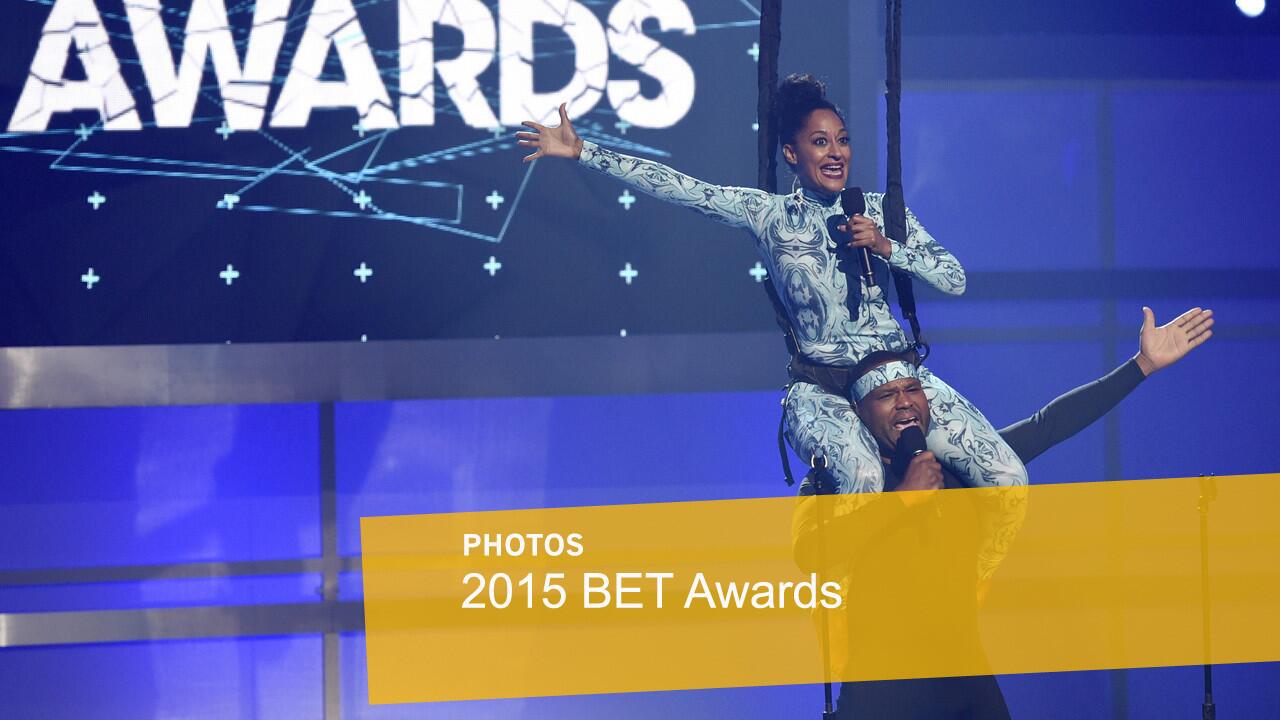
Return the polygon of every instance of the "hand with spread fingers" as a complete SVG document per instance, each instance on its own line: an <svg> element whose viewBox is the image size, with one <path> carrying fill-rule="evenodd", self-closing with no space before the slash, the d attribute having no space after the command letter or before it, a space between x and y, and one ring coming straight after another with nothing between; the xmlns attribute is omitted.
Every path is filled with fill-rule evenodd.
<svg viewBox="0 0 1280 720"><path fill-rule="evenodd" d="M574 129L568 117L566 103L559 106L560 123L557 127L551 128L532 121L525 121L521 124L533 130L516 132L517 144L524 147L537 148L534 152L524 157L523 162L528 162L543 157L557 157L577 160L582 151L583 142Z"/></svg>
<svg viewBox="0 0 1280 720"><path fill-rule="evenodd" d="M1153 311L1148 307L1143 307L1144 320L1140 333L1140 349L1135 359L1144 374L1148 376L1176 362L1210 338L1214 322L1212 309L1192 308L1165 325L1156 327Z"/></svg>

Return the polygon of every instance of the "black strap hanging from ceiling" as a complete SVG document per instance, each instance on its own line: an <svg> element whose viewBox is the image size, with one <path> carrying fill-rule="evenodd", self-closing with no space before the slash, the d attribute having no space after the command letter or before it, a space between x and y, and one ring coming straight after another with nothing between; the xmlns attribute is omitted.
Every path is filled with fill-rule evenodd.
<svg viewBox="0 0 1280 720"><path fill-rule="evenodd" d="M778 85L778 56L780 45L781 0L762 0L759 32L757 120L758 124L758 186L771 193L777 193L777 161L774 149L777 142L777 130L772 121L771 112L773 97Z"/></svg>
<svg viewBox="0 0 1280 720"><path fill-rule="evenodd" d="M777 142L777 130L772 121L771 111L774 94L778 85L777 61L780 43L781 0L762 0L759 33L757 121L758 125L758 186L771 193L777 193L777 162L774 148ZM775 311L775 319L783 334L789 356L794 359L798 356L798 349L789 320L772 278L768 277L762 283ZM790 487L794 482L784 438L785 412L779 422L777 441L786 484Z"/></svg>
<svg viewBox="0 0 1280 720"><path fill-rule="evenodd" d="M777 161L774 149L777 142L777 129L772 121L771 110L774 95L778 86L778 69L777 64L780 45L781 0L762 0L759 35L757 120L758 126L758 186L771 193L777 193ZM794 358L799 352L787 315L771 276L763 281L764 288L775 310L775 320L783 333L789 355Z"/></svg>
<svg viewBox="0 0 1280 720"><path fill-rule="evenodd" d="M887 143L886 188L882 209L886 236L905 242L907 235L906 213L902 180L900 99L901 95L901 0L886 0L886 121ZM892 267L892 274L901 312L910 327L913 345L921 362L929 355L930 348L923 338L917 314L911 276L906 272Z"/></svg>

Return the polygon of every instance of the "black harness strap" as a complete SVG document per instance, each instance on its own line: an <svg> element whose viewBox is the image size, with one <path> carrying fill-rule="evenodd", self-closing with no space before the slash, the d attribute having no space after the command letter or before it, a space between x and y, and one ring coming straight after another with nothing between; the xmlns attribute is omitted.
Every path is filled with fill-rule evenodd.
<svg viewBox="0 0 1280 720"><path fill-rule="evenodd" d="M771 279L765 279L763 283L767 295L774 308L776 322L783 333L784 339L791 361L788 366L789 375L795 363L800 357L798 348L791 325L787 317L785 308ZM785 434L785 393L782 402L784 407L780 415L777 434L778 449L784 475L783 479L788 486L793 486L795 482L786 445Z"/></svg>
<svg viewBox="0 0 1280 720"><path fill-rule="evenodd" d="M762 0L760 11L759 35L757 120L759 124L758 141L758 187L772 193L777 193L777 179L776 175L777 161L774 149L777 143L777 129L772 121L772 111L773 97L778 85L778 59L781 35L781 0Z"/></svg>
<svg viewBox="0 0 1280 720"><path fill-rule="evenodd" d="M907 237L906 209L903 194L901 153L901 119L900 108L901 84L901 0L886 0L886 122L887 144L886 191L882 209L886 235L904 241ZM928 356L930 348L923 338L918 320L912 282L909 273L893 268L892 274L900 308L910 327L913 346L922 360Z"/></svg>

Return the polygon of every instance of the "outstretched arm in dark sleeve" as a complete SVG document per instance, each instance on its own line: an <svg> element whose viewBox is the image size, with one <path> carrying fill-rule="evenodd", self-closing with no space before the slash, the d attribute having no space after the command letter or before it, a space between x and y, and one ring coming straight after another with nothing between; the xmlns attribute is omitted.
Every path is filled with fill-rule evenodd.
<svg viewBox="0 0 1280 720"><path fill-rule="evenodd" d="M1027 463L1051 447L1073 436L1108 412L1134 389L1146 377L1133 359L1100 379L1076 388L1057 398L1031 416L1000 430L1000 434L1023 462Z"/></svg>
<svg viewBox="0 0 1280 720"><path fill-rule="evenodd" d="M1144 320L1140 334L1140 351L1132 359L1102 378L1077 388L1055 399L1032 416L1000 430L1000 434L1025 464L1055 445L1073 436L1111 410L1149 375L1176 362L1212 335L1212 311L1195 307L1164 326L1156 327L1152 310L1143 307Z"/></svg>

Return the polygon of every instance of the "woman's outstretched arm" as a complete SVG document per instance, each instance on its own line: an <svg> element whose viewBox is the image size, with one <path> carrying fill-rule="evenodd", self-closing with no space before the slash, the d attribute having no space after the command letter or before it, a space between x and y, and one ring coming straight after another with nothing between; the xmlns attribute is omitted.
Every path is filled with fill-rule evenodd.
<svg viewBox="0 0 1280 720"><path fill-rule="evenodd" d="M908 207L906 211L906 239L895 238L887 240L891 250L886 259L891 266L909 272L940 291L952 295L961 295L966 287L966 274L958 260L928 233ZM882 219L883 194L867 194L869 208L874 207Z"/></svg>
<svg viewBox="0 0 1280 720"><path fill-rule="evenodd" d="M682 205L720 222L760 234L761 220L770 200L769 194L757 189L712 185L678 172L663 164L618 153L581 139L571 125L565 105L560 106L560 126L552 128L530 121L522 123L532 131L517 132L518 145L536 149L522 160L527 162L544 157L573 159L590 168L620 180L639 191L662 200Z"/></svg>

